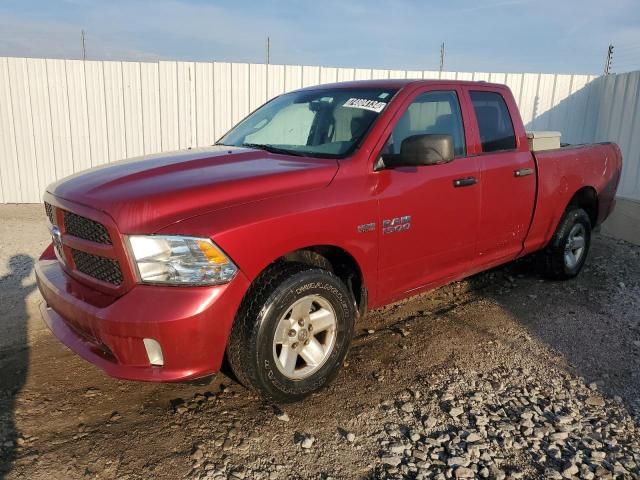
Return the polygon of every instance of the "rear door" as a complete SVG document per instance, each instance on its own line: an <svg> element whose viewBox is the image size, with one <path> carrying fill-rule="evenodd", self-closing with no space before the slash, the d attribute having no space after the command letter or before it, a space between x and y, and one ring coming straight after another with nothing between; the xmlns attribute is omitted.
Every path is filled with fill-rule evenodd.
<svg viewBox="0 0 640 480"><path fill-rule="evenodd" d="M382 149L382 153L399 153L402 141L409 136L421 134L450 134L454 140L456 158L449 163L427 166L387 169L372 173L376 178L380 230L379 278L380 295L384 302L392 300L413 290L445 282L465 272L474 258L476 236L479 218L480 190L477 184L478 174L477 158L467 156L463 118L459 102L460 90L448 86L434 90L421 89L408 99L384 136L387 140Z"/></svg>
<svg viewBox="0 0 640 480"><path fill-rule="evenodd" d="M536 180L535 161L529 150L524 130L512 96L508 90L480 86L466 87L466 99L473 114L475 145L470 147L475 150L479 162L481 195L480 223L477 240L476 265L485 267L502 263L515 258L520 252L531 222L536 192Z"/></svg>

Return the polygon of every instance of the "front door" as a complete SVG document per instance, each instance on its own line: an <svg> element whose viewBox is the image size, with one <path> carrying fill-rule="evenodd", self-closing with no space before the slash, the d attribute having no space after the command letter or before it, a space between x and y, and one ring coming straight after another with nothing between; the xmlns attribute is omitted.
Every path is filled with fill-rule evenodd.
<svg viewBox="0 0 640 480"><path fill-rule="evenodd" d="M480 189L477 183L479 174L477 159L466 155L466 143L458 90L419 91L410 101L394 126L392 132L381 153L399 153L402 141L407 137L418 134L450 134L454 140L456 158L448 163L426 166L385 169L372 174L377 175L380 235L378 296L383 302L392 301L414 290L443 283L464 274L469 267L475 252L480 206Z"/></svg>

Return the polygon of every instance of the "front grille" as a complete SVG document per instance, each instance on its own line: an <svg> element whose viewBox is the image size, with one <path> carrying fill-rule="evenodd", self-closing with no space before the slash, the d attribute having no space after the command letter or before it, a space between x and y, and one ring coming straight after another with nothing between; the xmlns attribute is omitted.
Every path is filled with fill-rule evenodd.
<svg viewBox="0 0 640 480"><path fill-rule="evenodd" d="M112 242L109 234L106 229L102 224L90 219L81 216L71 212L64 211L64 220L65 232L79 238L97 243L106 244L110 245Z"/></svg>
<svg viewBox="0 0 640 480"><path fill-rule="evenodd" d="M52 205L46 202L44 204L46 214L51 224L55 224L55 219L54 210Z"/></svg>
<svg viewBox="0 0 640 480"><path fill-rule="evenodd" d="M123 275L119 263L115 260L103 257L72 249L72 256L77 270L87 275L97 279L117 286L123 282Z"/></svg>

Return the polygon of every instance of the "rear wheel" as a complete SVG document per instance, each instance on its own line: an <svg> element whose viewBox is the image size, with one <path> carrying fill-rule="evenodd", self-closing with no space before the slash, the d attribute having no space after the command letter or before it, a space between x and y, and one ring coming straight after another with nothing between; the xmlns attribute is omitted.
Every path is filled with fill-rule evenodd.
<svg viewBox="0 0 640 480"><path fill-rule="evenodd" d="M541 255L543 273L549 278L563 280L575 277L583 267L589 250L591 238L591 222L587 213L582 208L574 207L567 210L550 242Z"/></svg>
<svg viewBox="0 0 640 480"><path fill-rule="evenodd" d="M282 264L273 267L259 277L248 293L239 311L233 326L227 351L229 362L239 381L268 399L280 402L287 402L299 400L325 386L334 378L343 362L350 344L356 312L353 297L341 280L330 272L300 264Z"/></svg>

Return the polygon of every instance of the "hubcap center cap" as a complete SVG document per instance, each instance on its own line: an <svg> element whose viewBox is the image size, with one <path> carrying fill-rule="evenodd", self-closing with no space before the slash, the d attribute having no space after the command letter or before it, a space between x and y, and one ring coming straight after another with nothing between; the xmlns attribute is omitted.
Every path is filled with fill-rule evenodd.
<svg viewBox="0 0 640 480"><path fill-rule="evenodd" d="M300 341L304 341L308 339L309 335L307 330L305 329L303 329L298 332L298 340Z"/></svg>

